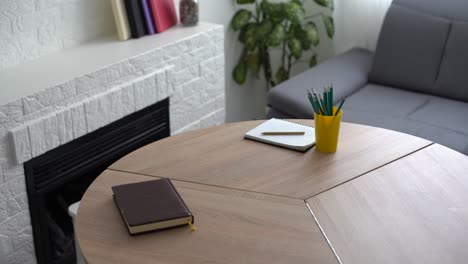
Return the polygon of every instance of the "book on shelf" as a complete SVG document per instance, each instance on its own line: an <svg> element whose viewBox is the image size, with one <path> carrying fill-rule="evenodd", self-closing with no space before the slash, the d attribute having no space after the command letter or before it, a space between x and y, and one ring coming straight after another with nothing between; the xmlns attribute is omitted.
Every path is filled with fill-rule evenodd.
<svg viewBox="0 0 468 264"><path fill-rule="evenodd" d="M113 186L112 188L114 200L121 213L123 219L131 235L152 231L159 230L186 225L192 226L194 219L193 215L172 183L169 179L163 178L163 179Z"/></svg>
<svg viewBox="0 0 468 264"><path fill-rule="evenodd" d="M113 10L114 18L116 26L118 38L120 40L127 40L131 37L130 29L125 6L123 0L111 0L112 10Z"/></svg>
<svg viewBox="0 0 468 264"><path fill-rule="evenodd" d="M158 33L162 32L173 26L177 24L178 20L176 12L175 5L173 0L149 0L149 2L152 13L155 26Z"/></svg>
<svg viewBox="0 0 468 264"><path fill-rule="evenodd" d="M140 0L140 2L142 9L143 15L147 29L148 29L148 34L151 35L156 33L154 22L154 21L151 10L150 9L149 0Z"/></svg>
<svg viewBox="0 0 468 264"><path fill-rule="evenodd" d="M145 35L147 35L147 30L143 12L140 0L124 0L126 10L132 38L139 38Z"/></svg>

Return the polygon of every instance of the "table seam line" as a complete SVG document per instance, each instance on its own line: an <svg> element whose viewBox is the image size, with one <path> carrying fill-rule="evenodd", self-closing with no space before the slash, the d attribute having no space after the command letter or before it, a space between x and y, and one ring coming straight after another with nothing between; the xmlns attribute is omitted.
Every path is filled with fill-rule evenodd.
<svg viewBox="0 0 468 264"><path fill-rule="evenodd" d="M304 199L306 201L317 196L333 189L347 183L352 181L358 178L366 175L372 172L391 164L395 162L418 152L431 146L435 144L436 143L432 142L429 144L413 151L406 154L388 162L383 164L368 171L363 173L359 174L356 176L340 183L336 185L319 192L309 197Z"/></svg>
<svg viewBox="0 0 468 264"><path fill-rule="evenodd" d="M310 206L306 200L304 200L304 202L309 212L314 220L320 231L322 235L325 239L329 247L337 260L339 264L343 264L339 256L336 251L331 242L327 236L324 230L320 224L317 218L313 212Z"/></svg>
<svg viewBox="0 0 468 264"><path fill-rule="evenodd" d="M255 191L236 188L226 186L211 184L197 182L193 181L176 179L174 178L170 178L162 176L139 173L122 170L114 169L105 169L108 170L132 174L143 176L151 177L166 178L176 181L187 183L203 185L213 187L221 188L238 191L242 191L252 193L264 195L268 195L278 197L292 199L304 201L304 199L300 197L295 197L283 195L275 194L264 192Z"/></svg>

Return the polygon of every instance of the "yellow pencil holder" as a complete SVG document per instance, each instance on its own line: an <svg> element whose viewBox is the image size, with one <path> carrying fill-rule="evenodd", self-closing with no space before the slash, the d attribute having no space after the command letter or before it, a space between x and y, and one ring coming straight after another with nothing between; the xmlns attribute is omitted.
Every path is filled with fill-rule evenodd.
<svg viewBox="0 0 468 264"><path fill-rule="evenodd" d="M320 152L329 153L333 153L337 151L340 126L343 113L341 109L338 115L328 116L321 115L314 113L315 125L316 150ZM337 107L333 107L333 113L335 114L337 110Z"/></svg>

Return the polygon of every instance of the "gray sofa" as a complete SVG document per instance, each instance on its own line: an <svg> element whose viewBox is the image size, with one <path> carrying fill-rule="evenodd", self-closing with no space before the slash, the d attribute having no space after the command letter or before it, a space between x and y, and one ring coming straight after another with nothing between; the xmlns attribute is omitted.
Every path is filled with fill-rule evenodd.
<svg viewBox="0 0 468 264"><path fill-rule="evenodd" d="M291 79L272 89L268 95L268 103L271 108L267 116L279 118L313 118L313 112L306 95L306 89L311 88L319 89L333 83L336 103L344 97L348 97L344 110L343 121L386 128L418 136L449 147L468 155L468 0L394 0L385 18L375 54L364 49L355 49L335 57Z"/></svg>

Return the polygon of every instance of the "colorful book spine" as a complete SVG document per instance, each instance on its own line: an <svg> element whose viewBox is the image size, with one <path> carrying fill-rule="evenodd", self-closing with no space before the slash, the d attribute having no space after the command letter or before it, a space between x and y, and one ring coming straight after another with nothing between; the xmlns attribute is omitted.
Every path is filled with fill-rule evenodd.
<svg viewBox="0 0 468 264"><path fill-rule="evenodd" d="M128 20L126 10L124 5L123 0L111 0L111 3L115 21L117 32L117 33L119 40L126 40L130 38L131 34Z"/></svg>
<svg viewBox="0 0 468 264"><path fill-rule="evenodd" d="M178 20L176 12L175 5L173 0L149 0L150 7L153 15L154 23L156 27L158 34L177 24Z"/></svg>
<svg viewBox="0 0 468 264"><path fill-rule="evenodd" d="M148 30L148 33L151 35L156 33L155 27L153 23L153 19L151 11L150 12L149 1L147 0L140 0L143 13L145 20L146 25Z"/></svg>
<svg viewBox="0 0 468 264"><path fill-rule="evenodd" d="M139 38L145 35L147 35L147 31L146 24L144 21L144 17L140 3L140 0L124 0L125 6L127 12L128 20L130 26L131 32L131 36L134 38Z"/></svg>

